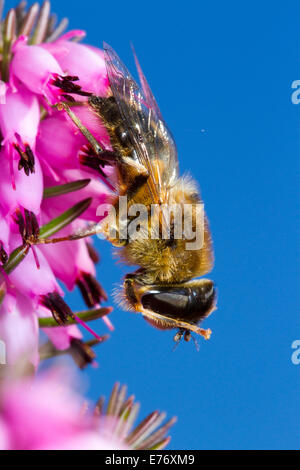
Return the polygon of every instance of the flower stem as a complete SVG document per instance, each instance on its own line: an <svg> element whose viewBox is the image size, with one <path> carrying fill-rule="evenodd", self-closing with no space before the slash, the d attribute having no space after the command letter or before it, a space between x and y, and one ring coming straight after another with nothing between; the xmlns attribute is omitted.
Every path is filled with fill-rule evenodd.
<svg viewBox="0 0 300 470"><path fill-rule="evenodd" d="M107 315L112 311L112 307L102 307L104 308L93 309L84 311L76 312L76 316L79 317L82 321L86 322L98 319L103 317L103 316ZM39 318L39 327L42 328L54 327L58 327L56 320L52 317L48 317L44 318ZM77 324L76 319L68 319L64 325L64 326L68 326L73 324Z"/></svg>

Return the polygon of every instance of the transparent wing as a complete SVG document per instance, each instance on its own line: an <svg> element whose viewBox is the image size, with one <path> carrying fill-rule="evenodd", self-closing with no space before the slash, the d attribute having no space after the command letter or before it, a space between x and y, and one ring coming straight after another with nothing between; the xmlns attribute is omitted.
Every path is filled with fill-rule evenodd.
<svg viewBox="0 0 300 470"><path fill-rule="evenodd" d="M160 121L160 125L163 130L163 140L169 145L165 145L165 150L167 150L164 160L165 166L165 171L168 175L168 184L172 185L177 178L179 173L178 162L178 158L176 144L171 132L164 120L162 116L159 108L154 97L147 81L144 75L136 55L134 48L132 46L135 62L143 92L146 98L147 103L149 107L156 116L156 119Z"/></svg>
<svg viewBox="0 0 300 470"><path fill-rule="evenodd" d="M134 157L149 171L148 185L152 198L155 203L160 203L164 201L168 190L175 182L178 176L178 163L176 146L172 135L164 121L135 55L135 58L142 87L141 89L130 74L126 67L112 48L104 43L105 61L110 85L113 95L116 100L126 128L132 140L135 151Z"/></svg>

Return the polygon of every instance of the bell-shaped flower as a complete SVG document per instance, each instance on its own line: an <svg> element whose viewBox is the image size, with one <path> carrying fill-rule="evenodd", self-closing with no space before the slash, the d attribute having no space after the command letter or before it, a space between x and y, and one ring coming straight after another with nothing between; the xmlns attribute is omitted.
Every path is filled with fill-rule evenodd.
<svg viewBox="0 0 300 470"><path fill-rule="evenodd" d="M21 81L27 88L33 92L44 96L51 105L56 104L60 99L62 93L60 89L53 84L53 83L57 77L63 75L62 70L52 54L42 47L37 45L26 45L26 38L20 37L13 47L13 51L14 53L10 68L11 82L14 88L18 88L15 79L16 78Z"/></svg>
<svg viewBox="0 0 300 470"><path fill-rule="evenodd" d="M16 364L19 360L25 358L35 366L38 364L38 320L37 316L33 314L35 307L33 301L27 296L22 294L14 289L6 294L0 307L0 337L6 347L6 362L10 365Z"/></svg>
<svg viewBox="0 0 300 470"><path fill-rule="evenodd" d="M74 105L74 112L104 148L110 149L110 140L107 132L99 117L89 109L87 101L91 91L106 95L108 83L102 52L67 41L75 36L83 36L81 31L68 32L60 41L61 27L54 31L49 14L49 2L45 1L39 12L39 6L35 3L26 14L24 2L16 9L10 9L5 20L1 24L2 37L6 42L1 54L0 107L1 162L0 189L0 340L2 332L5 337L11 332L12 339L21 337L27 338L31 346L28 350L30 359L36 366L36 355L39 335L37 325L44 329L56 349L69 349L83 355L81 365L92 361L94 356L87 351L75 322L82 325L99 341L103 340L85 324L85 312L73 312L62 298L63 292L57 281L62 281L69 290L78 285L92 313L88 319L101 318L110 312L110 308L99 308L100 301L106 296L95 278L95 268L84 240L42 245L46 237L70 235L73 230L97 219L96 209L107 197L106 175L113 172L113 167L106 168L102 161L82 161L81 154L85 151L89 152L86 139L61 106L61 110L56 109L54 105L75 99L81 102ZM80 191L58 192L55 197L47 198L48 186L59 186L76 182L83 179L89 183ZM20 248L24 256L14 259L16 248ZM11 356L16 360L18 350L13 344ZM19 340L21 353L26 353L24 343ZM15 324L19 321L18 334L14 336ZM19 307L24 302L24 313ZM41 227L49 222L49 227ZM60 216L59 221L52 220Z"/></svg>
<svg viewBox="0 0 300 470"><path fill-rule="evenodd" d="M0 179L0 206L4 215L13 213L16 208L20 206L37 214L39 213L43 194L43 176L38 157L35 157L35 172L27 175L22 171L18 169L18 163L16 160L10 161L5 158L3 149L0 153L1 166ZM11 163L14 177L15 189L12 188L11 179Z"/></svg>
<svg viewBox="0 0 300 470"><path fill-rule="evenodd" d="M79 240L74 240L71 244L69 241L58 243L52 246L48 245L41 246L40 250L43 252L56 277L62 281L70 291L75 287L75 285L80 273L82 270L95 276L95 267L90 257L87 246L86 241L83 239ZM83 228L83 224L76 221L60 231L60 236L66 236L74 233L81 228Z"/></svg>
<svg viewBox="0 0 300 470"><path fill-rule="evenodd" d="M0 129L3 137L2 144L5 150L4 154L9 161L10 169L10 181L13 189L16 189L16 181L17 175L13 163L14 159L18 161L18 170L23 171L27 176L35 172L35 146L40 117L39 104L37 97L26 89L22 87L15 94L12 90L8 89L5 98L5 103L0 104Z"/></svg>
<svg viewBox="0 0 300 470"><path fill-rule="evenodd" d="M31 148L33 150L35 146L35 142L38 130L40 115L38 98L36 96L25 88L21 87L17 92L14 92L10 89L7 91L4 104L0 104L0 126L3 139L2 144L6 145L8 143L19 143L18 138L19 136L24 144L28 144Z"/></svg>
<svg viewBox="0 0 300 470"><path fill-rule="evenodd" d="M81 86L83 90L100 96L106 96L109 85L105 64L103 52L99 50L97 52L88 46L71 41L59 40L52 43L47 43L42 46L50 52L57 61L65 74L79 77L79 81L77 83Z"/></svg>
<svg viewBox="0 0 300 470"><path fill-rule="evenodd" d="M169 430L176 421L175 417L165 421L166 414L155 410L150 414L134 428L133 424L139 410L139 404L135 402L133 395L127 398L126 387L117 383L113 388L108 404L101 398L96 406L87 406L82 397L74 391L74 378L66 368L53 368L43 373L35 380L22 377L12 380L4 380L0 394L0 450L139 450L162 449L170 442Z"/></svg>
<svg viewBox="0 0 300 470"><path fill-rule="evenodd" d="M33 251L31 249L22 262L13 270L9 277L10 281L16 289L24 295L32 299L36 299L40 296L47 294L50 292L56 291L63 295L63 293L45 257L37 245L35 248L36 254L35 258ZM13 235L11 238L11 248L14 249L23 244L19 235ZM36 265L36 256L39 262L39 266Z"/></svg>

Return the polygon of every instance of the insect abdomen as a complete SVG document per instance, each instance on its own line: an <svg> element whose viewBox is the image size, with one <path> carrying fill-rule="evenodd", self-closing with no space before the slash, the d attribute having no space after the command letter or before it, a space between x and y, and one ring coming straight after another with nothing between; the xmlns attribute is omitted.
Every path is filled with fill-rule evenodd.
<svg viewBox="0 0 300 470"><path fill-rule="evenodd" d="M169 286L153 286L147 290L141 299L142 304L144 308L171 318L185 320L193 323L197 323L206 317L210 312L215 302L215 291L213 282L208 280L195 285Z"/></svg>

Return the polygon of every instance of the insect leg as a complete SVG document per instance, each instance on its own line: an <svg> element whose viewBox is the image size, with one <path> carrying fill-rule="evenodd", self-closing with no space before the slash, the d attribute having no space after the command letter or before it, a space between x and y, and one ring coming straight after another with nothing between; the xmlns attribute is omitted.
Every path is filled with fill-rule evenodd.
<svg viewBox="0 0 300 470"><path fill-rule="evenodd" d="M68 115L76 126L77 126L81 133L85 136L89 143L92 147L94 151L97 155L101 154L104 150L100 145L93 135L90 132L82 123L81 121L71 109L68 104L62 102L56 105L56 106L58 110L64 110Z"/></svg>
<svg viewBox="0 0 300 470"><path fill-rule="evenodd" d="M32 244L50 244L68 241L78 240L84 238L97 234L101 232L101 230L98 223L96 223L88 226L83 229L64 237L48 238L43 238L39 237L33 242L30 243Z"/></svg>
<svg viewBox="0 0 300 470"><path fill-rule="evenodd" d="M126 165L131 165L130 161L123 162L124 158L119 152L115 151L110 151L103 149L99 143L96 139L91 133L83 124L76 114L75 114L67 103L62 102L56 105L58 110L64 110L68 115L76 126L84 136L87 140L90 145L95 157L100 157L105 163L110 164L117 164L121 162ZM92 158L83 158L83 164L87 166L93 166ZM99 162L97 160L96 165L99 166Z"/></svg>

